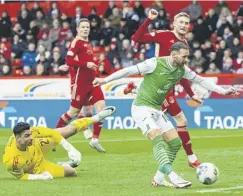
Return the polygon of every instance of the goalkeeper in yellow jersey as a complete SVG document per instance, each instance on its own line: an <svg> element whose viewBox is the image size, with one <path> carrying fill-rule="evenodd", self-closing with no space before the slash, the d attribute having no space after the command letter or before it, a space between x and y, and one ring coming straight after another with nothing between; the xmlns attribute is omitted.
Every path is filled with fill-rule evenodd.
<svg viewBox="0 0 243 196"><path fill-rule="evenodd" d="M72 167L78 166L81 162L81 153L70 144L65 138L70 137L78 132L83 131L91 124L98 122L109 116L115 112L115 108L113 106L109 106L94 116L89 118L84 118L75 120L69 125L65 127L56 129L52 129L41 127L30 127L29 123L21 122L15 125L13 129L13 134L10 138L4 152L3 157L3 162L6 167L8 172L10 173L18 179L25 180L50 180L56 177L69 177L77 175L76 170ZM56 164L51 162L45 159L45 154L57 145L59 144L67 151L69 158L69 162L60 164Z"/></svg>

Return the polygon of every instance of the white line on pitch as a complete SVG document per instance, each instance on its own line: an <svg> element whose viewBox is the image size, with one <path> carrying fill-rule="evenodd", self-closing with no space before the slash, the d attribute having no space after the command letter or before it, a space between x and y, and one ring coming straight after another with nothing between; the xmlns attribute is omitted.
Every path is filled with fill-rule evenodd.
<svg viewBox="0 0 243 196"><path fill-rule="evenodd" d="M196 192L203 193L218 192L220 192L232 190L243 189L243 186L237 186L236 187L222 188L214 189L210 189L200 190Z"/></svg>

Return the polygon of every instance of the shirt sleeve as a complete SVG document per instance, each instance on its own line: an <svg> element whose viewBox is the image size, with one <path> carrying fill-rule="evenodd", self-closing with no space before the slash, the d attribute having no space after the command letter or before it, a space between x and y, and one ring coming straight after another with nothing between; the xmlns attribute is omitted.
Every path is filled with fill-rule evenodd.
<svg viewBox="0 0 243 196"><path fill-rule="evenodd" d="M148 17L144 22L138 29L132 37L131 37L133 41L141 43L146 43L155 42L155 37L153 32L153 34L147 33L149 24L151 23L151 21Z"/></svg>
<svg viewBox="0 0 243 196"><path fill-rule="evenodd" d="M66 59L66 63L68 66L77 67L87 67L87 64L89 62L83 59L82 60L77 57L78 54L82 48L80 42L78 40L74 39L67 53Z"/></svg>
<svg viewBox="0 0 243 196"><path fill-rule="evenodd" d="M218 85L217 85L202 77L196 74L196 73L186 66L185 67L185 72L183 78L185 78L196 83L197 83L204 88L211 91L215 92L219 94L225 95L226 94L226 90Z"/></svg>
<svg viewBox="0 0 243 196"><path fill-rule="evenodd" d="M24 173L23 166L25 165L21 163L20 156L13 156L15 157L11 158L5 162L4 163L6 168L9 173L13 175L16 179L24 180L28 180L29 175L28 173Z"/></svg>
<svg viewBox="0 0 243 196"><path fill-rule="evenodd" d="M149 74L153 72L156 68L157 64L156 58L154 57L149 59L148 59L143 62L139 63L136 65L126 68L123 69L116 72L105 78L105 82L107 83L118 79L126 77L130 75L145 74Z"/></svg>
<svg viewBox="0 0 243 196"><path fill-rule="evenodd" d="M56 130L43 127L36 127L32 129L37 129L37 132L39 132L39 136L42 137L49 137L53 139L55 143L59 144L63 138L61 134Z"/></svg>

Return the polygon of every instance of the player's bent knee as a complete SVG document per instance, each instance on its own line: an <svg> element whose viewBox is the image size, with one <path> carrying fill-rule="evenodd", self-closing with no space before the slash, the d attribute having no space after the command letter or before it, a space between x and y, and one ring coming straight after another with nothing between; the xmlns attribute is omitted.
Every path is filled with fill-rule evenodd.
<svg viewBox="0 0 243 196"><path fill-rule="evenodd" d="M157 130L152 130L148 132L147 137L151 140L153 140L156 136L161 135L161 130L159 129L155 129Z"/></svg>
<svg viewBox="0 0 243 196"><path fill-rule="evenodd" d="M73 177L77 176L77 171L73 168L68 165L63 165L65 174L65 177Z"/></svg>
<svg viewBox="0 0 243 196"><path fill-rule="evenodd" d="M75 108L71 107L70 108L67 113L71 118L73 118L77 117L80 111L80 109Z"/></svg>
<svg viewBox="0 0 243 196"><path fill-rule="evenodd" d="M186 126L187 124L187 119L183 112L181 112L175 116L173 116L174 119L178 127L179 126Z"/></svg>

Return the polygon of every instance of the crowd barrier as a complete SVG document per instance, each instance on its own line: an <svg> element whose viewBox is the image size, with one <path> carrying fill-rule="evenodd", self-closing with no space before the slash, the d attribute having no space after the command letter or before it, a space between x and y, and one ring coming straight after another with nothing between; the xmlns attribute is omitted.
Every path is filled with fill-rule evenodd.
<svg viewBox="0 0 243 196"><path fill-rule="evenodd" d="M60 117L69 107L70 101L69 82L69 78L32 78L12 79L0 78L0 128L12 128L17 122L26 121L35 126L42 126L55 127ZM242 111L243 101L242 96L232 97L227 96L223 98L210 93L206 90L202 88L199 88L197 84L192 84L195 93L204 97L204 102L203 106L197 108L191 107L186 103L188 99L185 95L183 88L179 85L176 86L176 92L179 97L178 101L188 120L188 128L194 128L217 129L238 129L243 128L243 118ZM117 109L115 114L105 120L104 127L110 129L136 129L137 127L131 116L130 108L135 95L123 96L123 89L129 81L134 81L138 85L142 80L141 76L136 78L128 78L109 83L102 87L106 98L107 105L114 105ZM242 88L243 77L238 75L220 76L222 75L215 75L208 78L209 80L225 87L232 84L238 88Z"/></svg>

